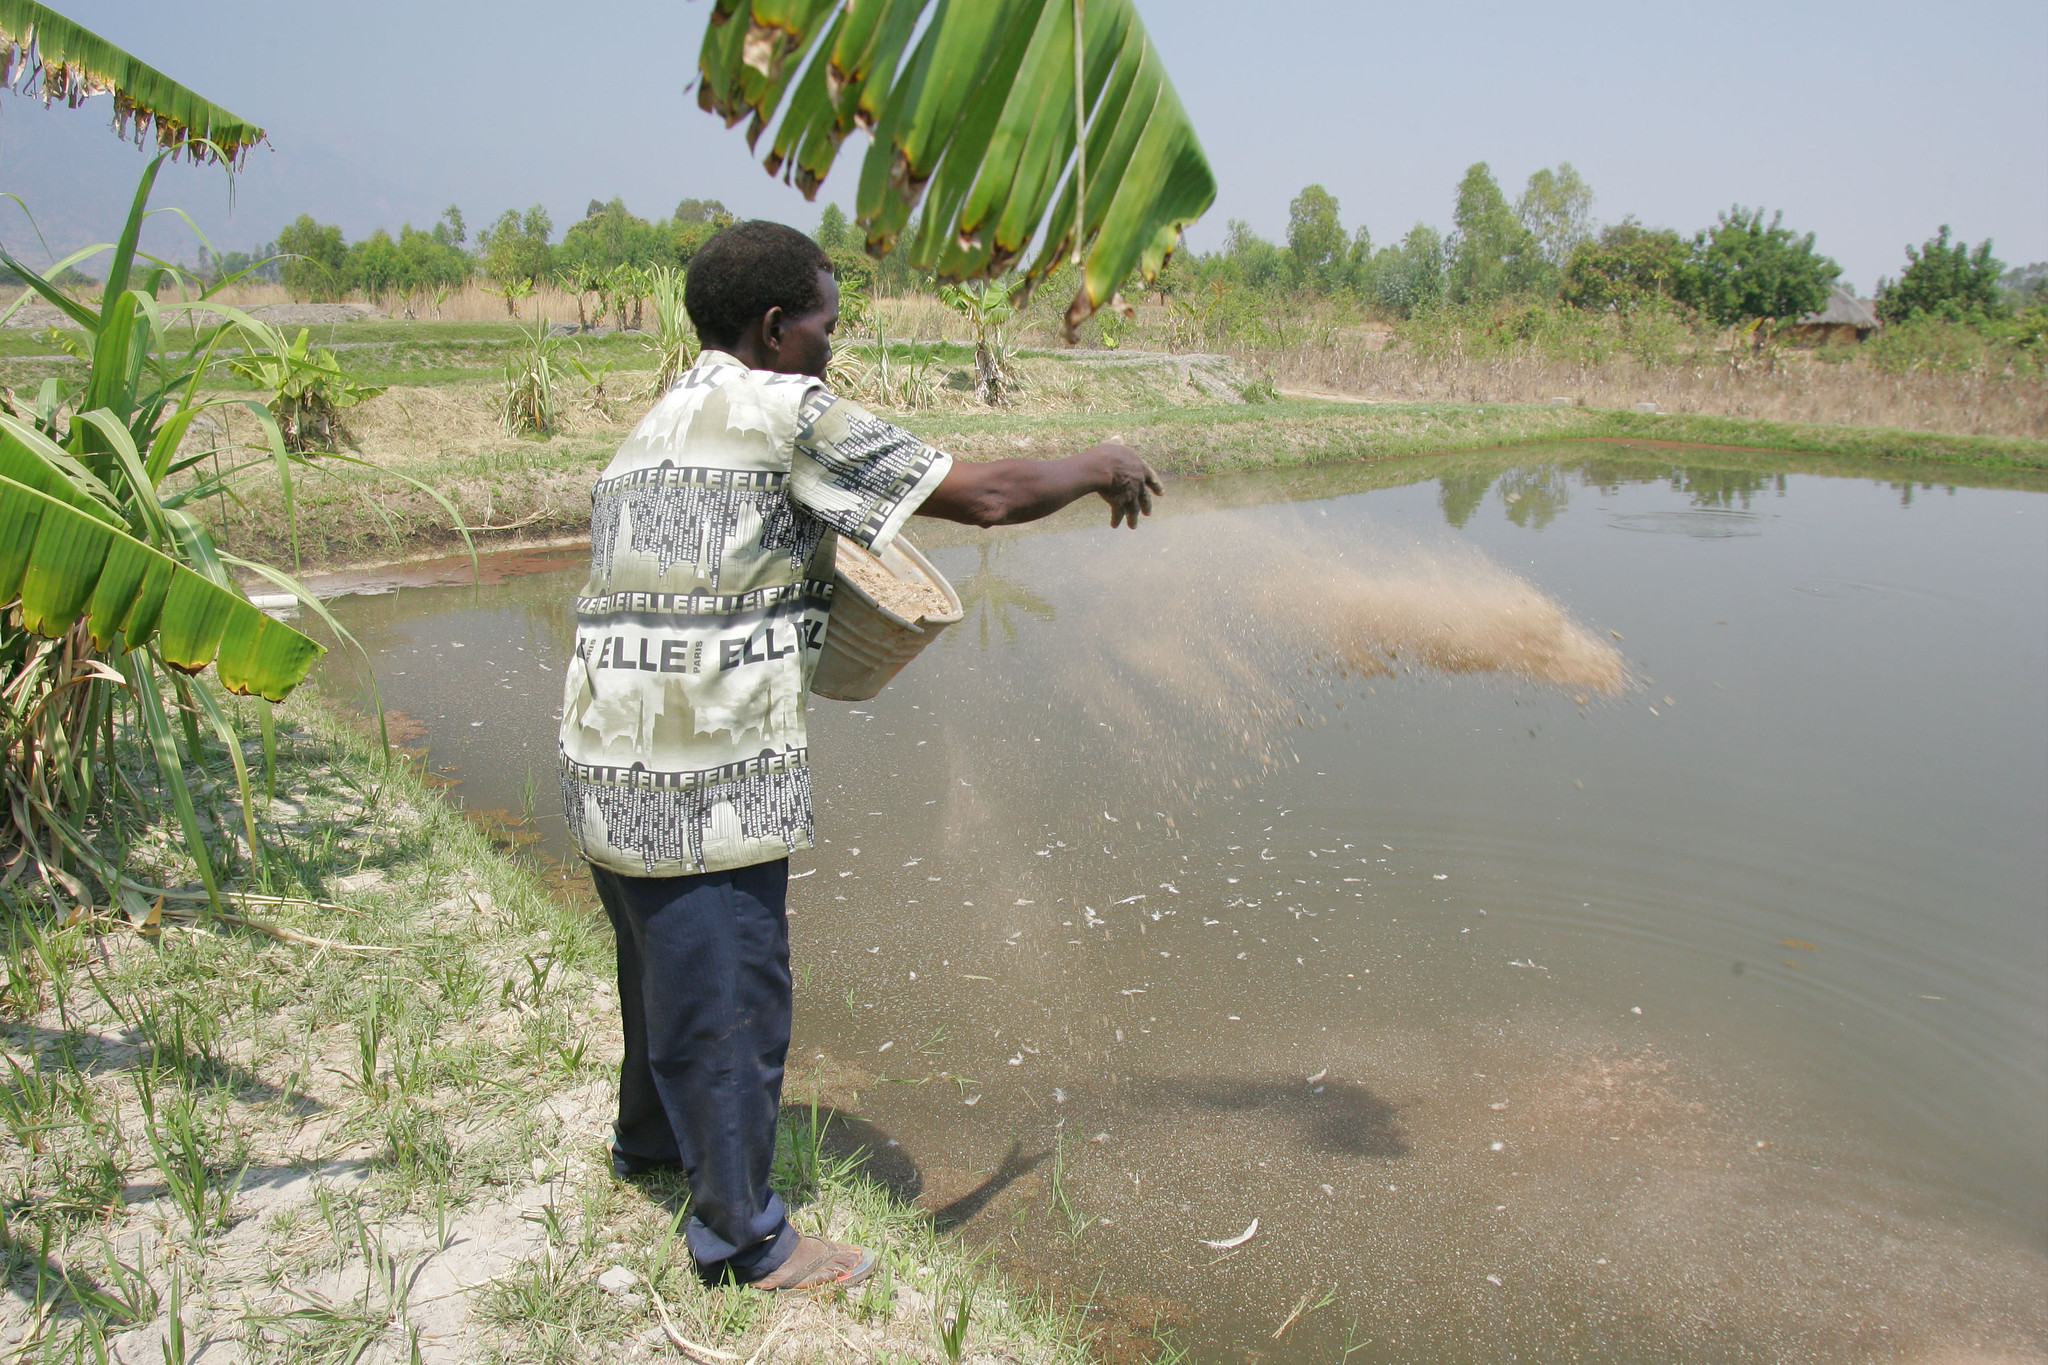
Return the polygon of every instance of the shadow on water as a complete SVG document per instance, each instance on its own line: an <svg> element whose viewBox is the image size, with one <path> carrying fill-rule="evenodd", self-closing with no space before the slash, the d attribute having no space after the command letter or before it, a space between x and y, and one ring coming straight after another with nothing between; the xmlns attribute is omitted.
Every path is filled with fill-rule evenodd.
<svg viewBox="0 0 2048 1365"><path fill-rule="evenodd" d="M817 1155L822 1162L843 1166L882 1187L896 1202L914 1204L925 1191L924 1175L906 1148L870 1120L821 1105L814 1113L808 1105L787 1105L781 1110L780 1125L791 1134L810 1134L815 1123ZM1004 1191L1053 1155L1050 1149L1026 1155L1020 1141L1013 1141L1003 1160L976 1187L930 1212L935 1229L946 1232L969 1222Z"/></svg>
<svg viewBox="0 0 2048 1365"><path fill-rule="evenodd" d="M883 1187L894 1200L911 1203L924 1191L923 1174L905 1148L872 1122L856 1115L821 1105L816 1110L817 1154L821 1162L846 1166L853 1172ZM788 1105L782 1110L780 1123L793 1133L809 1133L814 1113L808 1106Z"/></svg>
<svg viewBox="0 0 2048 1365"><path fill-rule="evenodd" d="M1335 1079L1312 1085L1299 1080L1172 1078L1138 1084L1136 1098L1142 1108L1183 1114L1200 1113L1260 1116L1273 1126L1286 1129L1304 1150L1381 1159L1397 1159L1410 1155L1410 1145L1399 1121L1399 1107L1360 1085Z"/></svg>
<svg viewBox="0 0 2048 1365"><path fill-rule="evenodd" d="M1137 1110L1185 1119L1205 1114L1241 1116L1308 1151L1383 1160L1407 1158L1412 1149L1400 1121L1400 1107L1363 1085L1335 1079L1312 1084L1293 1078L1172 1077L1137 1081L1122 1102ZM926 1192L924 1174L906 1147L869 1119L821 1105L814 1114L808 1105L785 1105L779 1122L791 1134L816 1132L817 1156L875 1182L901 1203L914 1203ZM1052 1148L1026 1153L1021 1140L1013 1140L1001 1161L975 1187L932 1210L933 1223L941 1232L967 1224L1008 1188L1053 1156Z"/></svg>
<svg viewBox="0 0 2048 1365"><path fill-rule="evenodd" d="M968 1223L1009 1186L1053 1155L1051 1148L1028 1156L1023 1153L1021 1140L1013 1140L1003 1160L987 1178L967 1193L934 1210L932 1214L934 1226L940 1231L948 1231Z"/></svg>

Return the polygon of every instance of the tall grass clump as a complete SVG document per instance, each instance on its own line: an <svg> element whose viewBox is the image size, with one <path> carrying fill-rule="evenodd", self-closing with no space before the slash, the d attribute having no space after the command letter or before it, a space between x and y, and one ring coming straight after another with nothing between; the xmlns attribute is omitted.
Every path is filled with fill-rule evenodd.
<svg viewBox="0 0 2048 1365"><path fill-rule="evenodd" d="M641 344L654 354L657 362L654 375L648 386L647 395L656 399L665 394L693 361L695 334L684 305L686 271L667 267L656 267L647 273L647 289L653 305L655 327L653 336Z"/></svg>
<svg viewBox="0 0 2048 1365"><path fill-rule="evenodd" d="M544 316L537 318L530 329L523 329L504 372L503 419L506 429L512 433L545 436L555 432L560 417L555 385L563 362L564 340L553 334L549 320Z"/></svg>

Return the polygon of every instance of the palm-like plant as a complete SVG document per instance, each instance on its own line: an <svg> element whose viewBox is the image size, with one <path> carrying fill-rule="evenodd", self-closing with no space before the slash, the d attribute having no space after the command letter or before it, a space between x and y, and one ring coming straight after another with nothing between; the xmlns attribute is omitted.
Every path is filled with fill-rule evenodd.
<svg viewBox="0 0 2048 1365"><path fill-rule="evenodd" d="M331 349L310 345L308 329L300 329L295 339L286 341L281 331L261 322L252 325L265 344L228 364L230 369L270 395L267 405L279 427L289 451L301 453L331 450L340 431L340 413L384 392L382 387L363 384L343 369Z"/></svg>
<svg viewBox="0 0 2048 1365"><path fill-rule="evenodd" d="M518 304L536 293L536 286L532 280L522 277L514 277L503 282L503 287L496 289L485 286L481 287L483 293L505 300L508 316L519 317ZM603 312L601 295L600 317Z"/></svg>
<svg viewBox="0 0 2048 1365"><path fill-rule="evenodd" d="M111 747L116 706L124 701L151 747L209 893L217 883L183 769L202 717L226 739L233 729L208 690L185 680L212 662L226 688L278 701L301 679L322 650L312 640L253 607L228 574L240 562L222 551L192 508L229 490L215 451L188 455L181 447L197 419L228 402L202 393L226 333L260 325L205 301L164 307L154 297L170 271L158 266L131 288L148 195L163 155L146 172L110 264L97 314L1 250L3 263L87 333L90 358L82 391L70 395L48 382L33 409L0 416L0 597L13 607L0 627L0 670L4 670L6 840L12 874L33 868L78 897L86 888L69 870L81 866L114 895L122 886L118 868L84 836L83 821L116 776ZM269 410L249 402L265 432L289 497L290 457ZM197 326L200 312L226 316L214 326ZM240 769L239 742L227 746Z"/></svg>
<svg viewBox="0 0 2048 1365"><path fill-rule="evenodd" d="M652 281L648 272L630 264L622 263L610 269L605 278L605 287L615 315L617 331L628 331L628 306L631 306L631 328L638 329L642 320L644 303L652 289Z"/></svg>
<svg viewBox="0 0 2048 1365"><path fill-rule="evenodd" d="M923 201L910 249L911 264L946 281L996 278L1037 250L1020 274L1027 289L1065 259L1081 266L1080 285L1063 319L1068 338L1137 268L1149 282L1215 194L1214 174L1130 0L725 0L717 0L700 52L700 105L734 123L748 118L751 145L774 127L765 164L811 196L831 169L843 139L858 126L871 134L855 207L871 255L887 255Z"/></svg>
<svg viewBox="0 0 2048 1365"><path fill-rule="evenodd" d="M272 411L259 401L221 397L214 389L228 365L291 365L295 359L277 331L209 297L239 274L202 291L178 270L143 257L136 246L163 153L148 165L111 258L97 311L1 250L4 265L85 333L85 383L74 391L47 380L32 404L0 404L0 769L0 883L32 872L83 905L93 903L92 882L134 915L147 909L116 854L94 842L87 825L139 794L116 762L115 737L121 715L145 742L209 898L218 901L219 880L185 767L199 760L202 724L215 734L233 766L250 857L260 856L248 771L234 721L209 688L190 679L211 665L225 690L276 702L291 692L323 651L313 640L255 607L231 575L236 571L267 580L311 606L345 642L351 639L289 572L229 554L196 512L212 500L232 500L237 476L254 466L272 467L283 488L287 520L294 518L293 478L317 467L290 451ZM245 408L263 435L255 446L223 445L226 411ZM266 756L274 750L269 707L258 708ZM156 296L169 285L193 297L161 304ZM206 449L186 449L210 429Z"/></svg>
<svg viewBox="0 0 2048 1365"><path fill-rule="evenodd" d="M557 285L574 298L579 315L578 332L588 331L591 325L586 310L585 295L600 289L605 274L587 262L577 261L559 271L556 278ZM601 322L603 310L600 303L599 318Z"/></svg>

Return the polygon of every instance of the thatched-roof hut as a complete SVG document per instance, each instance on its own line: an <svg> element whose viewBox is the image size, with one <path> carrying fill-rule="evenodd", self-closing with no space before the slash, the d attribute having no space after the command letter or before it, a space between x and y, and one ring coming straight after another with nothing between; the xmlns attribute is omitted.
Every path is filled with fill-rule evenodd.
<svg viewBox="0 0 2048 1365"><path fill-rule="evenodd" d="M1858 299L1838 287L1832 291L1828 303L1822 310L1804 315L1783 330L1789 339L1818 345L1831 341L1852 342L1862 341L1881 326L1872 301Z"/></svg>

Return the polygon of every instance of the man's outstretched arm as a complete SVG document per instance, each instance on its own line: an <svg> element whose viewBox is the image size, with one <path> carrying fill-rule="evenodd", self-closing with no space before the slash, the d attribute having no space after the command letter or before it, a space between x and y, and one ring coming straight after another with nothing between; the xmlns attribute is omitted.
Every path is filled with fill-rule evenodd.
<svg viewBox="0 0 2048 1365"><path fill-rule="evenodd" d="M1062 460L1010 459L986 463L957 462L919 508L917 514L984 527L1022 523L1040 519L1091 493L1101 495L1111 506L1113 527L1126 522L1135 530L1139 516L1151 514L1151 496L1164 492L1156 474L1132 449L1115 442L1105 442Z"/></svg>

